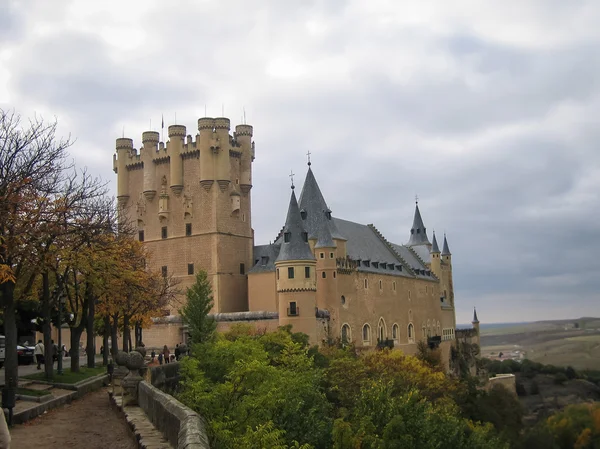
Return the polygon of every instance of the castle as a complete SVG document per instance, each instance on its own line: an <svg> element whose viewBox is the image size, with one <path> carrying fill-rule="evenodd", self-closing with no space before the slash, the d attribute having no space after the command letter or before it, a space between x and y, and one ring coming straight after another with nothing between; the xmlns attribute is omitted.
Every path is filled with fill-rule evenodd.
<svg viewBox="0 0 600 449"><path fill-rule="evenodd" d="M293 330L306 333L313 344L337 339L353 343L359 348L371 348L378 345L398 347L406 353L415 353L419 339L440 348L446 365L457 336L468 342L479 343L479 321L474 317L474 329L462 334L456 328L451 252L445 234L441 252L434 233L430 242L417 202L407 245L389 242L372 224L365 225L334 217L320 189L309 160L307 173L299 199L293 185L283 228L272 244L255 245L251 217L252 164L255 158L252 125L239 124L231 135L229 118L204 118L198 119L198 132L195 141L182 125L168 126L168 143L159 142L159 132L149 131L142 133L142 148L135 150L132 139L117 138L114 169L117 174L118 207L138 229L138 238L153 251L149 267L178 277L184 289L194 283L197 270L205 270L212 284L214 297L214 314L220 330L227 330L233 323L246 322L268 331L283 325L292 325ZM144 335L144 343L151 347L172 346L186 339L186 331L175 305L171 305Z"/></svg>

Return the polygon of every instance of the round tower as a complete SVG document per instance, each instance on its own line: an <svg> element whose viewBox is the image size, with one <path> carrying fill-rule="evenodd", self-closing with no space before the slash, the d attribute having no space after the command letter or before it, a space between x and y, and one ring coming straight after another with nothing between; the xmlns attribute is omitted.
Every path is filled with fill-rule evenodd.
<svg viewBox="0 0 600 449"><path fill-rule="evenodd" d="M200 184L208 191L212 185L215 179L213 151L218 151L219 144L214 133L214 119L209 117L205 117L198 120L198 129L199 133L198 138L198 146L200 150Z"/></svg>
<svg viewBox="0 0 600 449"><path fill-rule="evenodd" d="M129 177L127 167L127 162L129 161L131 153L133 149L133 140L129 138L118 138L116 141L117 163L117 197L119 206L123 207L127 204L129 197Z"/></svg>
<svg viewBox="0 0 600 449"><path fill-rule="evenodd" d="M237 125L235 133L237 142L240 144L242 154L241 163L240 188L244 194L248 193L252 187L252 163L254 159L253 148L252 144L253 128L252 126L244 124L245 125Z"/></svg>
<svg viewBox="0 0 600 449"><path fill-rule="evenodd" d="M442 280L441 265L441 252L440 252L435 233L435 230L433 233L432 246L430 252L431 260L430 264L430 268L433 273L438 279Z"/></svg>
<svg viewBox="0 0 600 449"><path fill-rule="evenodd" d="M214 119L214 129L220 143L219 151L215 153L217 159L215 164L216 172L216 179L221 191L225 191L231 181L230 170L231 165L229 153L230 143L230 138L229 134L230 128L230 119L223 117L218 117Z"/></svg>
<svg viewBox="0 0 600 449"><path fill-rule="evenodd" d="M169 140L168 147L168 153L170 157L170 187L174 194L179 195L183 188L183 164L181 156L183 149L183 145L186 134L186 127L181 125L172 125L168 127Z"/></svg>
<svg viewBox="0 0 600 449"><path fill-rule="evenodd" d="M141 156L144 165L143 172L143 194L148 201L152 200L156 194L156 168L153 162L154 156L158 150L159 137L159 133L154 131L147 131L142 134L143 151Z"/></svg>
<svg viewBox="0 0 600 449"><path fill-rule="evenodd" d="M278 257L275 262L279 317L279 325L291 324L294 332L302 332L308 334L310 343L314 344L318 342L316 314L316 261L310 249L307 233L304 229L296 197L292 186L292 193L286 221L283 231L283 239Z"/></svg>

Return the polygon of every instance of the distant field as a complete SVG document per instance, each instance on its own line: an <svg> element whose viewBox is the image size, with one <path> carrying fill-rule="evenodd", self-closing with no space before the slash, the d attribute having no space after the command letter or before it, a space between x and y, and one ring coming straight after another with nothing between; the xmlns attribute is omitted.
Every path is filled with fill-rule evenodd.
<svg viewBox="0 0 600 449"><path fill-rule="evenodd" d="M501 351L505 358L516 351L524 353L526 358L546 364L550 364L558 366L566 366L570 365L577 369L600 369L600 318L580 318L582 319L523 323L489 328L481 330L482 357L496 357Z"/></svg>

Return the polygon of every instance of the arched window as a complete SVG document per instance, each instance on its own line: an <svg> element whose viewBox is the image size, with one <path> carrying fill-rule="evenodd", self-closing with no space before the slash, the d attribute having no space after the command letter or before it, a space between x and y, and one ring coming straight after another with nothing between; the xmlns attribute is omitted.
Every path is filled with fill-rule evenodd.
<svg viewBox="0 0 600 449"><path fill-rule="evenodd" d="M387 338L387 331L386 327L385 322L381 317L378 323L378 333L377 333L379 342L380 341L385 341Z"/></svg>
<svg viewBox="0 0 600 449"><path fill-rule="evenodd" d="M409 323L407 332L408 336L408 341L412 343L414 342L414 327L412 323Z"/></svg>
<svg viewBox="0 0 600 449"><path fill-rule="evenodd" d="M341 304L344 305L345 305L346 301L346 299L344 295L342 295L341 298Z"/></svg>
<svg viewBox="0 0 600 449"><path fill-rule="evenodd" d="M342 344L346 344L350 343L351 339L351 332L349 324L344 323L341 329L341 338Z"/></svg>
<svg viewBox="0 0 600 449"><path fill-rule="evenodd" d="M369 324L364 324L363 328L362 329L363 344L369 344L371 339L371 332Z"/></svg>
<svg viewBox="0 0 600 449"><path fill-rule="evenodd" d="M382 285L382 281L380 279L379 282L379 289L382 290L383 289Z"/></svg>
<svg viewBox="0 0 600 449"><path fill-rule="evenodd" d="M392 329L392 336L393 340L398 341L399 341L400 336L399 333L399 327L397 323L394 323Z"/></svg>

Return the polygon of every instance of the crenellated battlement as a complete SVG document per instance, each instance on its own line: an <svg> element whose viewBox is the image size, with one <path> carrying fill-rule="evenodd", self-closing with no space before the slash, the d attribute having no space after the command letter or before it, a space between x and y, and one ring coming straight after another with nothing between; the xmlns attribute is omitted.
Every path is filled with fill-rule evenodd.
<svg viewBox="0 0 600 449"><path fill-rule="evenodd" d="M178 137L185 138L186 134L186 127L182 125L170 125L168 128L168 134L170 138L174 137Z"/></svg>
<svg viewBox="0 0 600 449"><path fill-rule="evenodd" d="M218 117L214 119L214 128L217 129L223 129L230 130L230 119L223 117Z"/></svg>
<svg viewBox="0 0 600 449"><path fill-rule="evenodd" d="M250 125L243 124L241 125L237 125L235 129L235 132L236 136L247 136L252 137L253 135L253 127Z"/></svg>
<svg viewBox="0 0 600 449"><path fill-rule="evenodd" d="M126 149L131 150L133 149L133 139L127 138L117 138L116 141L116 150L122 150Z"/></svg>
<svg viewBox="0 0 600 449"><path fill-rule="evenodd" d="M147 143L152 144L157 144L160 140L160 136L158 132L154 131L146 131L142 133L142 143L145 144Z"/></svg>

